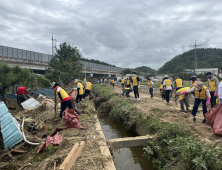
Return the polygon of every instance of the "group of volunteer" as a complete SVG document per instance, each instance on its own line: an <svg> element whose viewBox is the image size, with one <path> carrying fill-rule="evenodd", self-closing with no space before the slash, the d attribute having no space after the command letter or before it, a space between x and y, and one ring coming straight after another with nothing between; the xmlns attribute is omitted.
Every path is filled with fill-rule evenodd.
<svg viewBox="0 0 222 170"><path fill-rule="evenodd" d="M125 94L128 98L130 97L129 93L133 91L134 91L134 93L135 99L133 100L140 100L139 94L140 80L138 76L137 77L136 72L133 72L133 75L131 81L128 77L125 81L122 76L121 82L123 90L122 96L123 95ZM110 80L111 84L113 83ZM127 86L126 87L126 88L123 87ZM114 88L114 85L113 86Z"/></svg>
<svg viewBox="0 0 222 170"><path fill-rule="evenodd" d="M62 118L63 110L64 112L67 107L70 109L74 109L77 114L79 115L81 114L78 110L73 107L73 104L71 98L65 90L60 87L58 83L54 82L51 84L51 88L54 89L55 92L59 100L59 101L56 103L61 102L60 118ZM75 78L74 83L76 86L77 87L72 89L75 90L76 90L76 100L75 100L78 105L79 103L79 102L87 96L89 95L90 97L91 86L92 88L92 83L90 82L85 82L83 86L80 80L76 79ZM84 90L85 88L85 92L84 94Z"/></svg>
<svg viewBox="0 0 222 170"><path fill-rule="evenodd" d="M191 87L183 87L183 81L177 76L175 80L175 84L174 88L172 83L169 79L167 75L165 76L164 77L161 83L160 89L162 94L162 99L165 98L168 104L170 99L169 96L170 92L176 91L175 100L179 95L180 107L181 105L181 110L185 110L184 107L184 103L186 107L186 110L191 110L188 100L188 93L190 96L190 94L194 95L195 99L194 104L192 111L193 119L194 123L196 120L196 116L195 118L200 103L202 103L203 113L204 118L202 122L206 123L205 113L207 112L207 108L211 102L211 108L212 108L216 105L217 95L220 101L218 102L221 103L222 101L222 83L219 83L219 80L214 76L213 76L211 72L207 72L206 75L208 78L208 87L204 86L202 82L197 82L195 76L192 76L190 80L192 81L191 83ZM222 68L220 71L219 77L222 78ZM148 80L148 84L150 84L149 82Z"/></svg>

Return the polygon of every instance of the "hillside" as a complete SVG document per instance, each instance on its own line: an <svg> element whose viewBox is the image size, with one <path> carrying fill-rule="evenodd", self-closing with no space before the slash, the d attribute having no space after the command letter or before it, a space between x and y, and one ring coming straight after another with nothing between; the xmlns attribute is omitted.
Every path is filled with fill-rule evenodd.
<svg viewBox="0 0 222 170"><path fill-rule="evenodd" d="M158 69L158 73L177 73L181 72L185 69L193 69L194 67L194 62L195 50L191 50L184 53L174 57L174 58L167 62L161 67ZM200 48L196 50L197 62L197 68L221 68L222 66L222 49L210 48Z"/></svg>
<svg viewBox="0 0 222 170"><path fill-rule="evenodd" d="M137 72L137 76L138 75L142 73L156 74L156 70L146 66L140 66L142 67L138 67L134 69L126 69L124 70L124 74L132 74L134 71Z"/></svg>
<svg viewBox="0 0 222 170"><path fill-rule="evenodd" d="M114 65L112 65L102 61L92 59L82 58L80 60L88 62L92 62L93 63L105 65L110 66L117 67Z"/></svg>

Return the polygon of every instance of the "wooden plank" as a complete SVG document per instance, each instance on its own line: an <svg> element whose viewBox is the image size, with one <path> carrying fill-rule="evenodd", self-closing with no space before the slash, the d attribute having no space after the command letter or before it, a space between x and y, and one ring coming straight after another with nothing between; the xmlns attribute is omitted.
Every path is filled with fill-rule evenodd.
<svg viewBox="0 0 222 170"><path fill-rule="evenodd" d="M80 143L76 143L72 149L69 153L68 155L60 167L59 170L70 170L74 164L77 158L85 145L85 142L83 141Z"/></svg>

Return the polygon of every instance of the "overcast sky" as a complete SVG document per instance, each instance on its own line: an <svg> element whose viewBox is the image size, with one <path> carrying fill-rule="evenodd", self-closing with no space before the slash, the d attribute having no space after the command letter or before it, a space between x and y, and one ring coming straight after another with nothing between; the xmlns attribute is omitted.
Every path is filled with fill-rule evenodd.
<svg viewBox="0 0 222 170"><path fill-rule="evenodd" d="M81 50L85 58L100 60L120 67L129 68L134 68L140 66L147 66L157 70L160 67L167 61L179 54L191 49L197 39L197 44L202 44L201 48L213 47L222 48L222 0L130 0L0 0L0 45L14 47L39 52L52 54L51 43L52 32L57 40L57 46L64 41L69 42Z"/></svg>

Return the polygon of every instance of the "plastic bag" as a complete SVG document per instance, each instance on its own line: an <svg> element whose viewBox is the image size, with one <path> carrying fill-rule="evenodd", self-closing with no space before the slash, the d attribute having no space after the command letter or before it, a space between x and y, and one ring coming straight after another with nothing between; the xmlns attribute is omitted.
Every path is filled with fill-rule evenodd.
<svg viewBox="0 0 222 170"><path fill-rule="evenodd" d="M209 110L205 115L206 119L207 117L207 122L211 127L213 131L214 134L218 136L222 136L222 104L218 105L217 105Z"/></svg>
<svg viewBox="0 0 222 170"><path fill-rule="evenodd" d="M72 103L74 103L75 99L75 90L72 89L68 94L71 98Z"/></svg>

